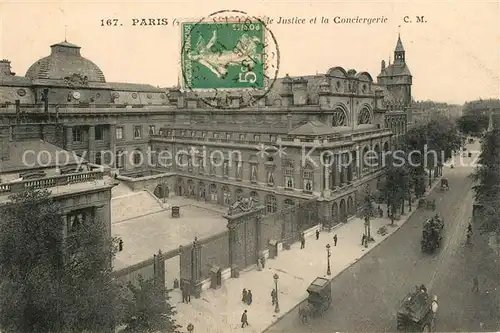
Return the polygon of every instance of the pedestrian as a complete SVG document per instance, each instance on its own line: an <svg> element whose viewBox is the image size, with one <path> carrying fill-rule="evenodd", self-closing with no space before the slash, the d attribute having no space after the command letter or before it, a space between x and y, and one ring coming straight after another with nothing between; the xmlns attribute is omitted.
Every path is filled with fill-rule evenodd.
<svg viewBox="0 0 500 333"><path fill-rule="evenodd" d="M184 303L188 303L187 299L187 295L186 290L184 287L182 290L182 302Z"/></svg>
<svg viewBox="0 0 500 333"><path fill-rule="evenodd" d="M316 240L319 240L320 232L319 230L316 230Z"/></svg>
<svg viewBox="0 0 500 333"><path fill-rule="evenodd" d="M334 246L338 245L337 244L337 239L338 241L337 234L335 234L333 238L334 242Z"/></svg>
<svg viewBox="0 0 500 333"><path fill-rule="evenodd" d="M191 293L191 285L190 283L187 283L184 285L184 289L186 293L186 303L190 303L191 297L190 299Z"/></svg>
<svg viewBox="0 0 500 333"><path fill-rule="evenodd" d="M121 239L119 240L118 249L119 247L118 251L121 252L123 249L123 240Z"/></svg>
<svg viewBox="0 0 500 333"><path fill-rule="evenodd" d="M363 246L365 243L366 236L367 235L363 234L361 240L361 245Z"/></svg>
<svg viewBox="0 0 500 333"><path fill-rule="evenodd" d="M301 249L304 249L305 247L305 237L303 233L302 232L300 237L301 241Z"/></svg>
<svg viewBox="0 0 500 333"><path fill-rule="evenodd" d="M276 290L274 289L272 289L271 295L272 301L272 305L275 305L276 301Z"/></svg>
<svg viewBox="0 0 500 333"><path fill-rule="evenodd" d="M478 286L479 282L477 276L474 276L473 281L473 286L472 291L479 292L479 284Z"/></svg>
<svg viewBox="0 0 500 333"><path fill-rule="evenodd" d="M248 290L247 297L247 304L250 305L251 305L252 301L252 295L251 290Z"/></svg>
<svg viewBox="0 0 500 333"><path fill-rule="evenodd" d="M241 323L242 323L241 327L244 328L245 324L247 326L249 326L247 316L247 310L244 310L244 311L241 317Z"/></svg>
<svg viewBox="0 0 500 333"><path fill-rule="evenodd" d="M261 258L261 263L263 270L265 267L265 258L263 255Z"/></svg>
<svg viewBox="0 0 500 333"><path fill-rule="evenodd" d="M246 289L244 288L242 292L242 302L247 303L247 299L248 293Z"/></svg>

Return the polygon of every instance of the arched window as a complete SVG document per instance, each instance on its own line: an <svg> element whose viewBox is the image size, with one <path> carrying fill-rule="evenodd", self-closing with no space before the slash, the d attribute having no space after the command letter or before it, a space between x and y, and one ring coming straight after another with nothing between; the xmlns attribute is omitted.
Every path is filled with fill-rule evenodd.
<svg viewBox="0 0 500 333"><path fill-rule="evenodd" d="M267 195L265 199L266 207L266 212L270 214L275 213L277 210L277 201L275 196L270 194L268 195Z"/></svg>
<svg viewBox="0 0 500 333"><path fill-rule="evenodd" d="M211 184L209 188L210 192L210 201L215 202L219 201L218 200L217 187L215 184Z"/></svg>
<svg viewBox="0 0 500 333"><path fill-rule="evenodd" d="M284 166L284 187L288 189L292 189L295 187L294 176L294 166L289 162L287 162Z"/></svg>
<svg viewBox="0 0 500 333"><path fill-rule="evenodd" d="M367 169L369 164L370 163L368 159L370 158L369 154L369 150L368 147L364 147L363 152L362 158L362 162L363 170Z"/></svg>
<svg viewBox="0 0 500 333"><path fill-rule="evenodd" d="M236 201L240 201L243 197L243 190L241 189L237 189L235 192L235 199Z"/></svg>
<svg viewBox="0 0 500 333"><path fill-rule="evenodd" d="M143 163L143 159L142 152L141 153L140 149L136 149L133 154L133 161L134 167L139 167Z"/></svg>
<svg viewBox="0 0 500 333"><path fill-rule="evenodd" d="M258 193L256 191L252 191L250 194L250 196L253 200L254 202L258 203L260 200Z"/></svg>
<svg viewBox="0 0 500 333"><path fill-rule="evenodd" d="M346 112L341 108L339 107L335 109L332 115L332 127L343 126L347 126L347 117Z"/></svg>
<svg viewBox="0 0 500 333"><path fill-rule="evenodd" d="M371 114L368 108L365 107L359 112L358 117L358 124L370 124L371 122Z"/></svg>
<svg viewBox="0 0 500 333"><path fill-rule="evenodd" d="M306 166L303 171L303 190L307 192L312 192L314 187L313 186L313 169L310 165L306 165Z"/></svg>
<svg viewBox="0 0 500 333"><path fill-rule="evenodd" d="M285 209L286 208L290 207L295 206L295 202L291 199L285 199L284 202Z"/></svg>
<svg viewBox="0 0 500 333"><path fill-rule="evenodd" d="M231 193L228 187L224 186L223 189L223 201L224 205L230 205L231 203Z"/></svg>

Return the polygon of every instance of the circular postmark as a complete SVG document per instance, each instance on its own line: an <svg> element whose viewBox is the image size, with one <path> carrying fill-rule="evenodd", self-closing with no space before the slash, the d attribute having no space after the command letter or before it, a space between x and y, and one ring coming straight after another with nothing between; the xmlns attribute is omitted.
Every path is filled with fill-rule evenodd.
<svg viewBox="0 0 500 333"><path fill-rule="evenodd" d="M278 77L280 58L279 48L274 35L263 20L238 10L222 10L211 14L196 22L183 22L182 27L181 68L183 88L188 92L187 97L194 98L213 108L224 109L239 109L258 104L259 100L265 99L275 83Z"/></svg>

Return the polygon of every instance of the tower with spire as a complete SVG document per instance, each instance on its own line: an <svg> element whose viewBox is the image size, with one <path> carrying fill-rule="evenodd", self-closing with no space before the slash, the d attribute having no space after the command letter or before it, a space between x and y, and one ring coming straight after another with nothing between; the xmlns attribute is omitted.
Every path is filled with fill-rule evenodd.
<svg viewBox="0 0 500 333"><path fill-rule="evenodd" d="M388 67L385 63L382 59L381 71L377 78L378 83L386 86L396 100L400 102L405 106L410 106L412 99L411 91L412 79L412 75L406 63L405 51L399 32L398 34L398 38L393 56L393 62L389 61Z"/></svg>

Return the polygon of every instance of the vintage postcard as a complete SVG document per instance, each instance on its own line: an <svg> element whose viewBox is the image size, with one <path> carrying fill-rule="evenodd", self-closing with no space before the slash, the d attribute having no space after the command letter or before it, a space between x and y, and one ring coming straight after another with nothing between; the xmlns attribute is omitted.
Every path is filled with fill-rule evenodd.
<svg viewBox="0 0 500 333"><path fill-rule="evenodd" d="M12 1L0 3L0 329L4 333L129 332L267 332L500 332L500 77L500 3L496 1L234 1Z"/></svg>

